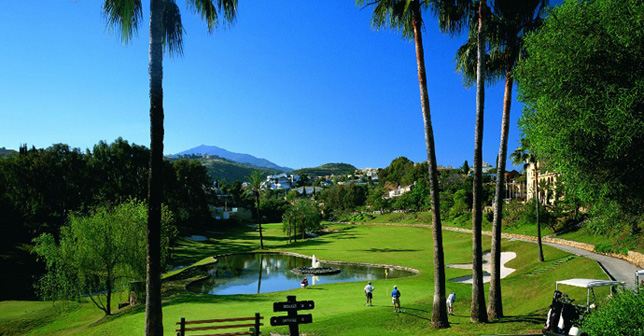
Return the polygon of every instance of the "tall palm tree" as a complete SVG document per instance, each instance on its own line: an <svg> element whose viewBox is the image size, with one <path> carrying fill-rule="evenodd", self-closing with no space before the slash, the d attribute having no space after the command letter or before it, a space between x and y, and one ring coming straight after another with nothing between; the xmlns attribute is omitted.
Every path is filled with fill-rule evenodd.
<svg viewBox="0 0 644 336"><path fill-rule="evenodd" d="M502 218L505 177L505 169L507 158L507 149L513 81L513 70L515 66L525 53L523 46L523 37L525 33L533 31L539 27L542 21L541 16L548 4L549 0L527 0L523 1L509 0L495 0L494 5L492 25L494 31L491 43L496 50L493 54L500 60L489 62L498 66L493 72L500 75L505 71L505 88L503 105L502 124L497 166L497 176L494 203L494 213L492 231L491 262L491 274L489 294L489 301L487 311L489 320L503 317L500 265Z"/></svg>
<svg viewBox="0 0 644 336"><path fill-rule="evenodd" d="M149 65L150 129L150 167L148 181L148 215L147 234L148 246L147 250L145 335L163 335L161 291L161 257L160 253L162 182L161 172L163 163L163 142L164 134L163 121L164 117L162 80L163 76L163 53L164 49L170 54L182 54L182 38L184 30L181 21L180 11L174 0L150 0ZM103 9L110 26L120 30L122 40L128 43L142 22L142 0L104 0ZM230 23L235 19L238 0L187 0L188 5L207 22L208 29L212 32L220 22L219 13L223 14L222 21Z"/></svg>
<svg viewBox="0 0 644 336"><path fill-rule="evenodd" d="M249 191L253 196L255 200L256 213L259 232L260 238L260 249L264 249L263 240L263 234L261 225L260 208L260 194L262 186L262 182L264 181L264 176L258 171L254 171L251 175L249 181Z"/></svg>
<svg viewBox="0 0 644 336"><path fill-rule="evenodd" d="M474 322L487 322L487 316L485 309L485 299L483 291L482 248L482 151L485 85L491 81L488 72L490 59L487 54L487 47L489 43L486 37L487 22L490 10L485 0L477 0L470 3L470 13L466 16L469 26L469 37L467 42L457 50L456 61L457 71L463 73L466 87L476 82L476 105L475 138L473 170L473 186L472 229L473 239L472 248L473 270L472 300L470 318Z"/></svg>
<svg viewBox="0 0 644 336"><path fill-rule="evenodd" d="M485 301L483 280L482 259L482 149L484 110L485 87L486 44L485 27L486 13L488 12L487 1L481 0L478 2L477 47L477 56L476 79L477 90L476 95L476 110L475 133L473 190L473 208L472 212L473 238L473 275L472 298L470 317L471 321L476 322L487 322L487 314L485 310Z"/></svg>
<svg viewBox="0 0 644 336"><path fill-rule="evenodd" d="M460 29L461 21L452 19L462 12L462 4L469 2L465 0L376 0L372 1L364 0L357 0L356 4L360 6L374 6L372 21L374 28L388 27L392 29L401 30L404 38L409 39L413 38L415 47L421 106L423 116L430 188L430 194L432 213L432 220L434 251L434 292L432 320L431 325L435 328L445 328L449 327L447 312L445 304L445 272L444 255L442 239L442 226L440 216L440 207L435 146L427 88L422 31L423 22L420 10L431 9L444 24L447 30L451 31Z"/></svg>
<svg viewBox="0 0 644 336"><path fill-rule="evenodd" d="M538 160L534 153L529 148L529 144L525 138L520 139L521 146L516 149L510 156L513 161L513 164L518 165L522 163L523 167L522 171L526 171L527 167L531 165L534 167L534 195L536 210L537 240L538 246L538 261L543 262L544 260L542 245L540 222L539 214L540 206L538 184Z"/></svg>

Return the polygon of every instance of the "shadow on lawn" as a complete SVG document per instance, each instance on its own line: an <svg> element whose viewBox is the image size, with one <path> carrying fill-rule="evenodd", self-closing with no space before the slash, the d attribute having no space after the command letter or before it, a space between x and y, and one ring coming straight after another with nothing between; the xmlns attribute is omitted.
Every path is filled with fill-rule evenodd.
<svg viewBox="0 0 644 336"><path fill-rule="evenodd" d="M505 323L524 322L533 324L537 325L541 325L545 323L546 317L541 315L535 314L528 315L507 316L503 318L495 320L489 322L489 324L501 324Z"/></svg>
<svg viewBox="0 0 644 336"><path fill-rule="evenodd" d="M398 252L416 252L421 250L415 249L400 249L380 248L370 248L372 249L363 250L361 251L375 252L379 253Z"/></svg>

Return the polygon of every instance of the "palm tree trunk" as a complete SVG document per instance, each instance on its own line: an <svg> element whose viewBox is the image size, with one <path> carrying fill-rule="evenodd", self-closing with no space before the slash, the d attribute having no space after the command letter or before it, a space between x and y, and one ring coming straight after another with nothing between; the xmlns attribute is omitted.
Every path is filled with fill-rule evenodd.
<svg viewBox="0 0 644 336"><path fill-rule="evenodd" d="M145 332L146 336L163 335L161 287L161 205L162 191L161 187L163 158L163 141L164 135L163 122L164 118L162 81L163 75L162 62L163 18L164 4L163 0L151 0L150 7L149 75L150 79L149 87L150 105L150 135L151 139L150 148L150 165L148 183L148 212L147 235L148 244L147 253Z"/></svg>
<svg viewBox="0 0 644 336"><path fill-rule="evenodd" d="M261 223L260 212L259 208L260 204L259 194L257 191L255 195L256 203L256 210L257 220L260 238L260 249L264 249L263 240L263 235Z"/></svg>
<svg viewBox="0 0 644 336"><path fill-rule="evenodd" d="M497 166L497 177L495 194L494 213L492 232L491 259L491 274L489 294L489 300L487 312L489 319L495 319L503 317L501 282L500 269L501 263L500 259L501 249L502 216L504 187L505 185L505 171L507 155L507 150L512 93L513 79L511 75L510 69L507 70L506 75L502 122L502 129Z"/></svg>
<svg viewBox="0 0 644 336"><path fill-rule="evenodd" d="M107 289L106 298L106 309L105 311L106 315L111 315L111 309L112 283L112 272L108 269L106 273L107 273L106 280L106 291Z"/></svg>
<svg viewBox="0 0 644 336"><path fill-rule="evenodd" d="M484 0L479 0L479 14L477 40L477 80L476 111L475 138L474 164L473 193L473 208L472 212L473 226L473 273L472 300L470 318L472 322L487 322L487 315L485 302L482 265L482 152L482 145L483 135L485 70L485 45L484 14Z"/></svg>
<svg viewBox="0 0 644 336"><path fill-rule="evenodd" d="M535 162L535 192L536 214L536 218L538 242L538 261L543 262L544 260L541 235L540 220L539 212L540 210L538 187L538 177L537 162Z"/></svg>
<svg viewBox="0 0 644 336"><path fill-rule="evenodd" d="M442 239L442 226L440 218L440 208L434 137L433 132L429 102L427 90L427 82L424 59L424 51L422 41L420 7L419 1L412 1L414 37L422 111L424 121L425 135L428 163L428 170L430 181L430 193L432 212L432 218L434 253L434 288L433 311L431 325L434 328L449 328L449 324L445 302L445 274L444 255Z"/></svg>

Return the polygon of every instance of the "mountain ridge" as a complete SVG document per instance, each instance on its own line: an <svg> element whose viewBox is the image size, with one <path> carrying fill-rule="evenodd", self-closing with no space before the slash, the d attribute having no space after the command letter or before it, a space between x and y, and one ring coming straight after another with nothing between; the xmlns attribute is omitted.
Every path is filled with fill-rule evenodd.
<svg viewBox="0 0 644 336"><path fill-rule="evenodd" d="M294 170L288 167L280 166L264 158L259 158L249 154L232 152L220 147L206 145L202 145L174 154L178 156L187 155L214 155L225 159L258 167L265 168L287 172Z"/></svg>

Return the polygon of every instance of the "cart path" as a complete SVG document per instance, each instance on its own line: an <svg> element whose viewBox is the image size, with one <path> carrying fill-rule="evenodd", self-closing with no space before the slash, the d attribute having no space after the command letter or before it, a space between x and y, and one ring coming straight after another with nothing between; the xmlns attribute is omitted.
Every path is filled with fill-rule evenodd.
<svg viewBox="0 0 644 336"><path fill-rule="evenodd" d="M566 245L543 241L542 244L546 245L583 257L594 260L597 262L610 279L624 282L626 287L630 289L635 289L635 271L639 269L637 266L621 259L592 252L587 250ZM431 225L421 224L389 223L349 223L359 225L378 225L401 226L409 226L431 228ZM519 240L527 242L537 243L536 237L529 237L532 239L525 239L510 235L502 234L503 238L511 240ZM467 233L472 233L472 229L467 229L443 226L443 230ZM484 231L483 235L491 235L491 232Z"/></svg>

